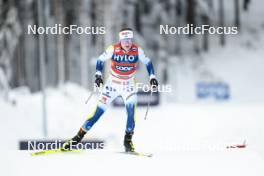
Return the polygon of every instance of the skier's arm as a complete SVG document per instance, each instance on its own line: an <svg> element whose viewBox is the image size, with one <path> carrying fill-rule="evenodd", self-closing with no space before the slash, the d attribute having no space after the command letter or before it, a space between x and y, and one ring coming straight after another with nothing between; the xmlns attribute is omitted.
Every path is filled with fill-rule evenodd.
<svg viewBox="0 0 264 176"><path fill-rule="evenodd" d="M150 59L150 58L147 57L144 52L142 48L139 47L139 51L138 49L139 55L139 60L145 64L150 78L150 82L151 86L155 86L156 87L158 86L158 82L155 76L154 72L154 68L152 63Z"/></svg>
<svg viewBox="0 0 264 176"><path fill-rule="evenodd" d="M138 49L139 55L139 60L143 63L144 63L147 69L150 79L155 78L154 69L152 62L149 57L146 56L142 48L139 47L139 51Z"/></svg>
<svg viewBox="0 0 264 176"><path fill-rule="evenodd" d="M114 50L114 48L111 44L105 51L105 52L100 55L97 60L96 67L96 75L100 75L100 76L102 75L103 65L104 67L104 62L112 57Z"/></svg>
<svg viewBox="0 0 264 176"><path fill-rule="evenodd" d="M105 52L100 55L97 60L96 66L95 81L96 86L99 87L100 87L102 83L103 85L102 72L104 64L104 62L112 57L114 49L112 45L108 47Z"/></svg>

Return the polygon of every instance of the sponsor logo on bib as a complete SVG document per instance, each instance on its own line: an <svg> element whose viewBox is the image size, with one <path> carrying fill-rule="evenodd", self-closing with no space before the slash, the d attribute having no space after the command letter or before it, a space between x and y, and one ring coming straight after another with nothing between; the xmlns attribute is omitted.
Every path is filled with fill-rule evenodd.
<svg viewBox="0 0 264 176"><path fill-rule="evenodd" d="M124 72L133 70L134 67L130 66L122 66L116 65L115 68L120 71L123 71Z"/></svg>
<svg viewBox="0 0 264 176"><path fill-rule="evenodd" d="M113 55L113 60L119 62L128 62L133 63L137 61L137 56L131 55L120 55L117 54Z"/></svg>

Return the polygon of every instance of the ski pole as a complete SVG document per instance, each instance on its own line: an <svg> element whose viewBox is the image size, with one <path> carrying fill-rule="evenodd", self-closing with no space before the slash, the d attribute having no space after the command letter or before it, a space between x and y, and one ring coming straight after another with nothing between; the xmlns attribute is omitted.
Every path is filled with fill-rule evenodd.
<svg viewBox="0 0 264 176"><path fill-rule="evenodd" d="M92 97L96 92L97 88L96 90L93 90L90 94L86 101L85 102L86 105ZM99 88L99 92L101 92L100 87Z"/></svg>
<svg viewBox="0 0 264 176"><path fill-rule="evenodd" d="M92 91L89 96L85 102L85 104L87 104L93 95L94 93L94 91Z"/></svg>
<svg viewBox="0 0 264 176"><path fill-rule="evenodd" d="M148 102L146 111L144 119L146 120L148 113L149 109L152 96L152 92L153 92L151 89L150 98Z"/></svg>

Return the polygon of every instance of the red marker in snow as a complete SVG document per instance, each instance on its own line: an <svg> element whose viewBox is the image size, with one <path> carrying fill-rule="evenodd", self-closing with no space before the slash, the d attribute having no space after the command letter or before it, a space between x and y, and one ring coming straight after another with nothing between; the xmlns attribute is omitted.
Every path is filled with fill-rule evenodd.
<svg viewBox="0 0 264 176"><path fill-rule="evenodd" d="M246 141L244 141L243 144L241 144L229 145L225 148L246 148Z"/></svg>

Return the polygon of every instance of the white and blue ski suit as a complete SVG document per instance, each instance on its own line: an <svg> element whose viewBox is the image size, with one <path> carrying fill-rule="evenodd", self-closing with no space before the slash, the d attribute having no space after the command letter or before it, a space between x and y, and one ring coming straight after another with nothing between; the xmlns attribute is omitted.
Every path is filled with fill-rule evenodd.
<svg viewBox="0 0 264 176"><path fill-rule="evenodd" d="M139 60L145 64L150 78L155 78L153 66L151 61L144 53L141 47L140 47L135 44L134 43L128 52L123 50L120 43L109 46L103 54L101 54L97 60L96 69L96 75L102 75L102 71L105 60L111 59L111 68L110 75L107 80L105 84L99 97L98 103L95 112L89 116L85 122L82 126L82 129L86 132L92 128L92 127L102 115L106 109L109 104L118 96L122 97L124 101L127 113L127 117L126 132L130 133L134 133L135 121L135 117L137 100L137 96L135 86L134 76L136 72L137 64Z"/></svg>

